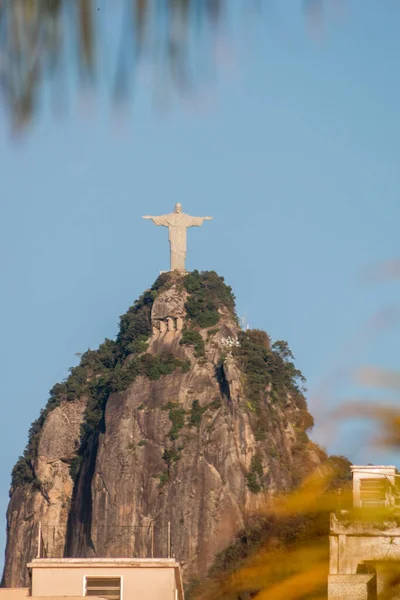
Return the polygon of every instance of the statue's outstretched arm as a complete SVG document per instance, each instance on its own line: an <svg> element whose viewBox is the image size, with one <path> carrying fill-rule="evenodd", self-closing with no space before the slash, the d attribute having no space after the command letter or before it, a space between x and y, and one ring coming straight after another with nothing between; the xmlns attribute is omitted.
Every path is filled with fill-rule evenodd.
<svg viewBox="0 0 400 600"><path fill-rule="evenodd" d="M190 217L190 221L187 226L190 227L197 227L202 225L205 220L212 220L213 218L214 217L207 216L205 217Z"/></svg>
<svg viewBox="0 0 400 600"><path fill-rule="evenodd" d="M155 216L151 216L147 215L142 217L147 220L152 220L155 225L160 226L169 226L168 215Z"/></svg>

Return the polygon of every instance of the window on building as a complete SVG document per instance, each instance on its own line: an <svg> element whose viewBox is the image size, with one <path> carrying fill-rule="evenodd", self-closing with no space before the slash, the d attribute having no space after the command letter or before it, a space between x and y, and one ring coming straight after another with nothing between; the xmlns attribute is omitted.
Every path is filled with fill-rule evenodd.
<svg viewBox="0 0 400 600"><path fill-rule="evenodd" d="M368 478L360 480L360 498L362 507L374 507L385 506L388 489L388 481L384 478Z"/></svg>
<svg viewBox="0 0 400 600"><path fill-rule="evenodd" d="M106 599L107 600L121 600L121 579L118 577L86 577L86 583L85 596L94 596Z"/></svg>

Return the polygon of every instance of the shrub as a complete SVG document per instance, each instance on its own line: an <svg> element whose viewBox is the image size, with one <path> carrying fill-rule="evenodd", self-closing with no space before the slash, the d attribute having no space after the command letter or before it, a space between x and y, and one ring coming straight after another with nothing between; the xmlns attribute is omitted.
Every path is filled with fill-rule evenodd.
<svg viewBox="0 0 400 600"><path fill-rule="evenodd" d="M176 462L180 459L180 452L179 450L171 449L164 449L163 456L162 454L162 459L166 462L168 469Z"/></svg>
<svg viewBox="0 0 400 600"><path fill-rule="evenodd" d="M170 439L173 441L177 439L179 435L179 431L184 427L185 423L185 418L186 412L179 404L175 403L169 402L166 407L169 411L169 418L172 422L172 426L169 435Z"/></svg>
<svg viewBox="0 0 400 600"><path fill-rule="evenodd" d="M127 349L130 354L140 354L146 352L148 348L147 338L144 337L146 336L139 336L136 340L127 345Z"/></svg>
<svg viewBox="0 0 400 600"><path fill-rule="evenodd" d="M306 410L302 410L304 411L301 411L302 421L302 426L305 430L306 431L310 431L314 426L314 419L312 415Z"/></svg>
<svg viewBox="0 0 400 600"><path fill-rule="evenodd" d="M190 427L195 427L199 428L201 423L202 417L205 411L207 411L207 407L201 407L198 400L194 400L192 404L189 423Z"/></svg>
<svg viewBox="0 0 400 600"><path fill-rule="evenodd" d="M222 407L222 402L220 398L216 397L208 406L208 408L212 410L217 410Z"/></svg>
<svg viewBox="0 0 400 600"><path fill-rule="evenodd" d="M156 281L151 289L147 290L127 312L120 317L120 328L116 342L119 349L123 357L127 356L131 351L133 343L138 342L140 347L140 343L146 340L152 334L151 315L151 308L160 290L164 289L170 285L171 281L170 274L162 274Z"/></svg>
<svg viewBox="0 0 400 600"><path fill-rule="evenodd" d="M12 485L14 488L25 484L30 484L34 481L35 477L30 461L27 460L25 456L20 456L12 471Z"/></svg>
<svg viewBox="0 0 400 600"><path fill-rule="evenodd" d="M117 338L117 343L125 357L129 354L129 348L131 344L139 339L147 338L152 334L151 321L151 312L149 299L148 302L140 306L140 308L136 305L130 308L120 319L120 331Z"/></svg>
<svg viewBox="0 0 400 600"><path fill-rule="evenodd" d="M199 273L198 271L194 271L185 277L184 284L185 288L189 295L188 299L185 306L188 317L193 324L201 328L213 327L219 322L220 316L218 309L224 306L235 315L235 306L234 297L231 288L225 284L224 279L220 277L213 271Z"/></svg>
<svg viewBox="0 0 400 600"><path fill-rule="evenodd" d="M114 341L106 338L104 342L100 345L98 351L89 351L96 355L96 360L100 363L103 368L107 369L111 369L115 366L117 358L118 358L119 350L117 343ZM85 355L81 358L84 359Z"/></svg>
<svg viewBox="0 0 400 600"><path fill-rule="evenodd" d="M70 470L70 476L74 482L80 470L82 461L82 457L81 455L77 455L77 456L73 458L71 462L69 472Z"/></svg>
<svg viewBox="0 0 400 600"><path fill-rule="evenodd" d="M267 333L257 330L251 330L239 333L240 346L234 348L233 353L237 358L246 378L245 391L249 404L249 409L255 413L255 432L257 441L265 440L267 430L268 416L266 410L267 390L269 385L270 391L269 395L273 403L286 404L288 397L292 397L295 405L301 409L300 419L302 428L307 429L312 427L313 421L307 410L307 404L303 394L299 389L298 381L305 381L302 374L289 359L294 358L287 343L282 341L276 342L271 347Z"/></svg>
<svg viewBox="0 0 400 600"><path fill-rule="evenodd" d="M262 458L260 454L256 453L251 459L250 470L246 477L247 479L247 486L250 491L255 494L260 492L263 488L263 475Z"/></svg>
<svg viewBox="0 0 400 600"><path fill-rule="evenodd" d="M160 489L162 487L169 481L170 477L169 471L170 470L166 469L159 475L159 485Z"/></svg>
<svg viewBox="0 0 400 600"><path fill-rule="evenodd" d="M344 456L339 456L333 455L327 458L326 465L332 470L332 477L327 491L335 491L340 488L342 491L347 489L351 489L352 483L351 462Z"/></svg>
<svg viewBox="0 0 400 600"><path fill-rule="evenodd" d="M193 329L187 329L187 328L183 330L182 337L180 341L180 345L193 345L194 347L195 355L198 357L204 356L205 352L205 345L202 337L200 333Z"/></svg>
<svg viewBox="0 0 400 600"><path fill-rule="evenodd" d="M187 361L183 361L181 365L182 373L188 373L190 371L191 365L190 361L188 359Z"/></svg>
<svg viewBox="0 0 400 600"><path fill-rule="evenodd" d="M114 370L112 375L111 386L112 391L119 392L126 390L133 381L140 375L145 376L154 381L159 379L162 376L171 374L180 366L186 373L187 366L187 362L180 361L171 354L165 354L158 356L147 354L138 357L134 357L124 364L118 364Z"/></svg>
<svg viewBox="0 0 400 600"><path fill-rule="evenodd" d="M77 399L85 393L88 377L88 373L86 368L82 366L78 366L76 367L70 368L70 375L66 381L66 396L67 400L72 401Z"/></svg>
<svg viewBox="0 0 400 600"><path fill-rule="evenodd" d="M267 350L271 350L271 344L270 339L268 335L265 331L257 329L252 329L251 332L251 336L253 343L257 346L263 347Z"/></svg>
<svg viewBox="0 0 400 600"><path fill-rule="evenodd" d="M289 358L294 359L294 357L286 341L279 340L275 342L274 342L272 346L272 349L283 359L281 360L286 360Z"/></svg>
<svg viewBox="0 0 400 600"><path fill-rule="evenodd" d="M137 360L134 359L124 364L117 364L111 376L110 384L111 388L110 392L121 392L127 389L140 373L139 365Z"/></svg>
<svg viewBox="0 0 400 600"><path fill-rule="evenodd" d="M207 331L207 336L211 337L217 334L218 332L219 334L219 330L218 328L214 328Z"/></svg>
<svg viewBox="0 0 400 600"><path fill-rule="evenodd" d="M138 359L139 363L139 373L148 377L152 380L157 380L162 376L171 374L179 367L181 367L185 364L171 354L163 354L159 356L154 356L149 354L145 354Z"/></svg>
<svg viewBox="0 0 400 600"><path fill-rule="evenodd" d="M280 458L280 454L278 450L276 448L272 447L271 447L268 452L270 457L275 458L275 459Z"/></svg>

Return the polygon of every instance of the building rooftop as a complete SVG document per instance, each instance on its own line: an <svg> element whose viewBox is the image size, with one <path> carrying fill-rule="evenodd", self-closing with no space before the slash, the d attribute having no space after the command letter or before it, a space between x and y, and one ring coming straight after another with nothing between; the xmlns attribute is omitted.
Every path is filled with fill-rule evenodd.
<svg viewBox="0 0 400 600"><path fill-rule="evenodd" d="M350 467L352 471L364 470L368 471L381 470L387 469L389 470L393 470L397 471L397 467L393 465L353 465Z"/></svg>
<svg viewBox="0 0 400 600"><path fill-rule="evenodd" d="M175 568L179 569L180 565L175 559L162 559L157 558L153 559L139 558L37 558L28 563L28 568L48 568L53 567L58 568L95 567L104 567L145 568Z"/></svg>

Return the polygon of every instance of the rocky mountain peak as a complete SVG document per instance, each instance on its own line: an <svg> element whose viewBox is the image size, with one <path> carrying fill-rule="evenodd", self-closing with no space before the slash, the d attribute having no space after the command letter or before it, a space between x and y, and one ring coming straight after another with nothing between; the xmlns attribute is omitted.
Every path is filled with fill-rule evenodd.
<svg viewBox="0 0 400 600"><path fill-rule="evenodd" d="M321 460L305 431L313 425L300 385L302 377L285 342L272 343L265 331L242 331L237 322L233 292L215 272L184 274L164 273L121 318L116 340L106 340L96 351L88 350L66 380L51 390L48 404L32 427L26 450L14 469L7 520L8 534L3 585L12 586L27 584L26 564L33 555L40 521L46 556L166 556L171 552L184 563L185 580L205 575L217 553L227 547L266 495L290 489Z"/></svg>

